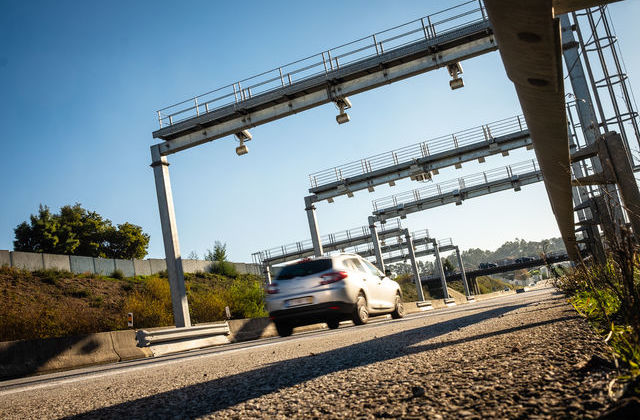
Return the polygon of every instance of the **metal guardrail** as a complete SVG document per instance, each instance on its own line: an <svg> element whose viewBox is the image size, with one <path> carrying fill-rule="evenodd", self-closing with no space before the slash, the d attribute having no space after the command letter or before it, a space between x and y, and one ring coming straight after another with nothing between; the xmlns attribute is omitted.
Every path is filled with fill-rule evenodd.
<svg viewBox="0 0 640 420"><path fill-rule="evenodd" d="M321 171L316 172L309 175L310 185L312 189L352 177L369 173L403 163L410 162L435 154L456 149L482 141L488 141L496 137L526 130L527 126L523 114L500 120L487 124L427 140L387 152L379 154Z"/></svg>
<svg viewBox="0 0 640 420"><path fill-rule="evenodd" d="M138 347L145 347L161 343L173 342L220 335L228 335L230 331L228 323L224 323L203 325L186 328L174 328L150 331L141 330L136 333L136 338L138 342Z"/></svg>
<svg viewBox="0 0 640 420"><path fill-rule="evenodd" d="M510 178L516 176L541 170L535 158L527 161L516 163L508 166L466 176L436 184L429 185L425 187L408 191L390 196L381 198L373 201L372 204L374 213L379 210L391 208L418 201L422 199L428 198L471 187L491 183L489 182Z"/></svg>
<svg viewBox="0 0 640 420"><path fill-rule="evenodd" d="M329 74L348 64L379 55L425 39L432 39L474 23L488 20L483 4L480 0L471 0L432 14L313 55L222 87L158 110L157 115L160 128L219 109L228 105L241 103L257 95L285 88L297 83L322 74Z"/></svg>

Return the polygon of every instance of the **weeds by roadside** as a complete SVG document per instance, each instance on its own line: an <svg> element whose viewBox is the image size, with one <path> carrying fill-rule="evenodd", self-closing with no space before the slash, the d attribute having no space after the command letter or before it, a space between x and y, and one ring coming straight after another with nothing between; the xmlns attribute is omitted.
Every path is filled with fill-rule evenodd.
<svg viewBox="0 0 640 420"><path fill-rule="evenodd" d="M574 272L555 279L555 285L569 296L570 301L579 313L586 317L598 333L602 334L615 353L616 358L626 372L618 379L622 383L626 383L626 393L640 395L639 381L640 377L640 255L630 233L623 230L620 241L609 244L609 259L605 265L579 265Z"/></svg>

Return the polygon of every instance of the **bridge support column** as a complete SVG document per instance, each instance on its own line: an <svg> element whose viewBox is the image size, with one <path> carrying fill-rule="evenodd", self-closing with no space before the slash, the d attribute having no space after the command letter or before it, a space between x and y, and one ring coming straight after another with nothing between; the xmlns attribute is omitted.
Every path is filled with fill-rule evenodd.
<svg viewBox="0 0 640 420"><path fill-rule="evenodd" d="M414 248L412 239L409 230L405 228L404 233L407 245L409 256L411 261L411 265L414 276L415 283L417 292L417 297L419 302L423 302L425 300L422 286L419 271L416 260Z"/></svg>
<svg viewBox="0 0 640 420"><path fill-rule="evenodd" d="M377 232L377 228L375 225L376 218L370 215L368 219L369 225L370 230L376 258L376 264L379 269L384 273L385 271L385 267L380 244L379 237Z"/></svg>
<svg viewBox="0 0 640 420"><path fill-rule="evenodd" d="M321 239L320 240L318 225L315 211L315 207L312 201L312 196L306 196L305 199L305 211L306 211L314 250L314 254L317 258L323 254L323 249Z"/></svg>
<svg viewBox="0 0 640 420"><path fill-rule="evenodd" d="M436 260L436 266L435 266L438 271L441 281L442 288L443 292L443 297L445 302L450 299L448 293L446 279L442 263L440 257L439 247L437 241L433 239L434 252Z"/></svg>
<svg viewBox="0 0 640 420"><path fill-rule="evenodd" d="M169 165L166 156L161 156L158 145L151 146L152 164L156 187L166 260L167 271L169 280L175 327L190 327L191 325L180 250L169 172Z"/></svg>
<svg viewBox="0 0 640 420"><path fill-rule="evenodd" d="M266 284L270 284L272 283L272 279L270 269L270 265L266 263L264 264L263 265L263 272L265 279Z"/></svg>
<svg viewBox="0 0 640 420"><path fill-rule="evenodd" d="M469 285L467 279L466 274L461 256L461 254L458 246L456 246L455 249L457 259L460 269L461 277L465 294L466 297L468 301L473 300L472 293L470 292Z"/></svg>

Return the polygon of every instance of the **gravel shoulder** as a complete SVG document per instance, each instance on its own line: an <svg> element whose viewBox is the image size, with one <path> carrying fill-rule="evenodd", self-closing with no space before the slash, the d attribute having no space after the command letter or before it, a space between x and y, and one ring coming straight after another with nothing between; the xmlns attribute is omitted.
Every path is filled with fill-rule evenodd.
<svg viewBox="0 0 640 420"><path fill-rule="evenodd" d="M523 418L596 418L612 403L607 396L607 384L615 375L615 370L606 360L607 348L562 296L551 289L544 289L382 323L361 327L353 327L268 341L263 345L138 367L119 373L99 374L54 385L0 393L0 419L77 417L82 418L355 418Z"/></svg>

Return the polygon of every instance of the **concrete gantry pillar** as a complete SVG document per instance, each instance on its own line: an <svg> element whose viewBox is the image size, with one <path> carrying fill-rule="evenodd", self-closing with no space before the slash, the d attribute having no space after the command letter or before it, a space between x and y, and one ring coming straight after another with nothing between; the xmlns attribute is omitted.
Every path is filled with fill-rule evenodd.
<svg viewBox="0 0 640 420"><path fill-rule="evenodd" d="M378 268L385 274L385 267L381 249L381 247L377 231L377 227L375 226L376 218L372 216L368 217L370 231L371 233L372 241L376 258L376 263Z"/></svg>
<svg viewBox="0 0 640 420"><path fill-rule="evenodd" d="M319 233L318 225L315 211L315 207L312 200L312 196L308 196L304 198L305 202L305 212L306 210L314 251L314 255L317 257L323 255L323 248Z"/></svg>
<svg viewBox="0 0 640 420"><path fill-rule="evenodd" d="M191 323L186 292L176 221L169 173L169 164L166 157L160 155L158 144L151 147L152 163L156 187L166 260L167 269L169 280L175 327L190 327Z"/></svg>
<svg viewBox="0 0 640 420"><path fill-rule="evenodd" d="M461 256L461 254L458 246L456 246L455 249L457 259L460 269L461 277L465 294L465 295L468 299L468 301L472 294L470 291L469 285L467 279L466 274Z"/></svg>
<svg viewBox="0 0 640 420"><path fill-rule="evenodd" d="M272 279L270 269L270 265L266 263L264 263L263 266L263 273L265 278L266 284L270 284L272 283Z"/></svg>
<svg viewBox="0 0 640 420"><path fill-rule="evenodd" d="M447 287L446 279L442 263L440 257L439 247L437 241L438 240L433 240L432 243L434 247L434 252L436 260L436 269L438 270L441 281L443 292L443 297L446 301L449 298Z"/></svg>
<svg viewBox="0 0 640 420"><path fill-rule="evenodd" d="M408 229L405 229L404 232L405 237L408 251L411 262L412 272L413 270L414 277L417 293L417 297L419 302L423 302L425 300L418 267L417 264L412 238Z"/></svg>

